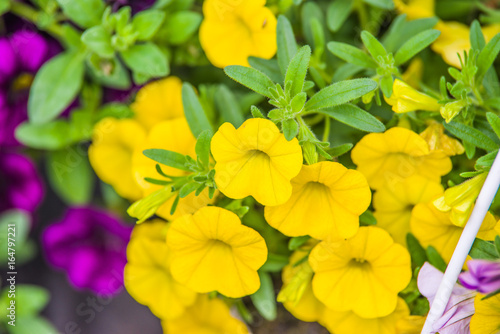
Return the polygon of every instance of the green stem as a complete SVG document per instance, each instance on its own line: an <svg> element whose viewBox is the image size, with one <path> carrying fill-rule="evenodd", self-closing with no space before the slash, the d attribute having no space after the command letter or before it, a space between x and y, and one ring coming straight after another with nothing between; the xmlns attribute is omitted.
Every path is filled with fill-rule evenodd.
<svg viewBox="0 0 500 334"><path fill-rule="evenodd" d="M33 23L42 30L44 30L58 38L60 38L63 34L62 28L60 25L53 23L46 26L40 26L39 24L41 13L37 11L30 6L26 5L23 3L15 1L11 1L10 7L10 11L14 14L29 21Z"/></svg>
<svg viewBox="0 0 500 334"><path fill-rule="evenodd" d="M330 124L330 117L326 117L325 120L325 126L323 136L323 142L329 142Z"/></svg>

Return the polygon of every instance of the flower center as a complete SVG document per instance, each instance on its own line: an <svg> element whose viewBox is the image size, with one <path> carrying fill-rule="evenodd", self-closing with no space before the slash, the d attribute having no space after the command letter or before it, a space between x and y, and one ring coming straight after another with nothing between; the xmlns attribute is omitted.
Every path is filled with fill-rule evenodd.
<svg viewBox="0 0 500 334"><path fill-rule="evenodd" d="M256 149L248 151L249 157L249 159L261 159L270 160L270 158L268 154L260 150Z"/></svg>
<svg viewBox="0 0 500 334"><path fill-rule="evenodd" d="M363 258L352 258L349 263L349 266L365 270L370 268L371 266L371 264Z"/></svg>

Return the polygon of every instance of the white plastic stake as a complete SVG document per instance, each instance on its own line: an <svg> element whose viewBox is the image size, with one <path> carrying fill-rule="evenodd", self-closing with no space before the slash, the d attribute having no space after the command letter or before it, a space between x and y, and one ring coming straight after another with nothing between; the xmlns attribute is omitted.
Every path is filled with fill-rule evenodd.
<svg viewBox="0 0 500 334"><path fill-rule="evenodd" d="M426 334L436 333L432 329L434 323L442 316L449 300L454 286L457 280L467 256L498 189L500 184L500 153L498 153L476 201L476 203L471 215L462 233L458 243L440 284L421 333Z"/></svg>

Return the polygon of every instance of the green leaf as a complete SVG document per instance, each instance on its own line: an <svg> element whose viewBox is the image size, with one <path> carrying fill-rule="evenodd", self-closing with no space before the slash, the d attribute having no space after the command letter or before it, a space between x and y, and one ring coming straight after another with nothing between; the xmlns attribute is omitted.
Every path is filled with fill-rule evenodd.
<svg viewBox="0 0 500 334"><path fill-rule="evenodd" d="M500 256L500 237L498 234L495 238L494 242L496 250L498 255Z"/></svg>
<svg viewBox="0 0 500 334"><path fill-rule="evenodd" d="M471 25L470 32L470 40L472 48L480 51L485 47L486 43L484 36L481 29L480 23L476 20L474 20Z"/></svg>
<svg viewBox="0 0 500 334"><path fill-rule="evenodd" d="M500 117L494 113L492 112L487 112L486 115L488 122L491 126L498 138L500 138Z"/></svg>
<svg viewBox="0 0 500 334"><path fill-rule="evenodd" d="M285 83L290 82L292 83L290 96L293 97L298 94L302 91L306 76L309 65L311 55L311 51L310 47L306 45L300 49L292 59L288 67L285 78Z"/></svg>
<svg viewBox="0 0 500 334"><path fill-rule="evenodd" d="M383 43L385 47L388 52L393 52L399 48L407 41L414 36L421 32L426 30L431 29L436 25L438 21L437 17L418 19L416 20L406 21L406 15L399 15L393 22L387 32L382 38Z"/></svg>
<svg viewBox="0 0 500 334"><path fill-rule="evenodd" d="M494 243L486 241L476 238L469 253L470 256L474 259L480 259L495 260L499 258L499 256L496 250Z"/></svg>
<svg viewBox="0 0 500 334"><path fill-rule="evenodd" d="M352 64L367 68L376 68L377 64L375 62L371 57L361 50L355 47L345 43L337 42L328 42L327 48L335 55L345 61Z"/></svg>
<svg viewBox="0 0 500 334"><path fill-rule="evenodd" d="M48 302L50 298L49 292L45 289L39 286L33 285L23 284L16 287L16 297L17 313L16 315L20 317L31 317L36 315L44 309ZM3 296L8 290L4 290L2 293Z"/></svg>
<svg viewBox="0 0 500 334"><path fill-rule="evenodd" d="M260 110L260 109L256 107L253 104L251 107L251 113L254 118L266 118Z"/></svg>
<svg viewBox="0 0 500 334"><path fill-rule="evenodd" d="M195 182L189 182L185 184L179 189L179 196L180 198L184 198L197 189L200 185L199 183Z"/></svg>
<svg viewBox="0 0 500 334"><path fill-rule="evenodd" d="M338 31L343 24L347 19L349 15L352 11L354 2L351 0L335 0L330 3L327 10L327 24L329 29L333 32Z"/></svg>
<svg viewBox="0 0 500 334"><path fill-rule="evenodd" d="M395 7L393 0L363 0L363 2L364 2L378 8L388 10L393 10Z"/></svg>
<svg viewBox="0 0 500 334"><path fill-rule="evenodd" d="M160 149L148 149L143 151L143 154L147 157L161 164L185 171L191 171L186 165L187 160L186 160L185 156L179 153L171 151Z"/></svg>
<svg viewBox="0 0 500 334"><path fill-rule="evenodd" d="M381 132L385 131L385 127L383 123L366 111L354 105L350 104L341 105L324 109L317 111L335 119L345 124L360 130L367 132Z"/></svg>
<svg viewBox="0 0 500 334"><path fill-rule="evenodd" d="M215 104L223 120L228 122L237 128L244 122L243 114L236 98L232 92L224 85L220 85L217 90L214 99Z"/></svg>
<svg viewBox="0 0 500 334"><path fill-rule="evenodd" d="M274 88L275 84L271 80L270 78L261 72L255 69L238 65L232 65L224 68L225 73L231 78L236 81L250 89L258 93L267 97L272 98L269 88Z"/></svg>
<svg viewBox="0 0 500 334"><path fill-rule="evenodd" d="M137 33L137 40L143 41L151 39L159 29L165 18L165 14L163 11L151 9L140 12L133 17L132 23L133 31Z"/></svg>
<svg viewBox="0 0 500 334"><path fill-rule="evenodd" d="M174 13L170 16L161 30L166 32L166 39L169 44L176 45L180 45L186 42L197 30L202 20L202 16L198 13L191 11L180 11Z"/></svg>
<svg viewBox="0 0 500 334"><path fill-rule="evenodd" d="M428 246L426 250L426 254L429 261L429 263L442 272L446 270L447 265L439 253L434 247L430 246Z"/></svg>
<svg viewBox="0 0 500 334"><path fill-rule="evenodd" d="M266 320L271 321L276 320L277 311L276 298L273 283L270 274L259 270L260 286L259 290L250 296L251 300L258 311Z"/></svg>
<svg viewBox="0 0 500 334"><path fill-rule="evenodd" d="M121 52L121 55L125 63L133 72L141 75L144 78L138 82L136 77L134 77L137 84L142 84L151 78L165 77L170 71L167 58L163 52L154 44L148 41L147 43L135 45L125 51Z"/></svg>
<svg viewBox="0 0 500 334"><path fill-rule="evenodd" d="M340 156L346 153L352 149L353 145L352 143L346 143L341 145L333 147L327 150L327 153L331 155L329 156L336 157Z"/></svg>
<svg viewBox="0 0 500 334"><path fill-rule="evenodd" d="M37 124L47 123L61 114L66 107L68 107L75 98L82 85L84 73L84 68L83 55L81 54L69 51L58 55L43 65L36 76L30 90L28 105L28 113L30 121Z"/></svg>
<svg viewBox="0 0 500 334"><path fill-rule="evenodd" d="M111 34L102 26L96 26L86 30L82 35L81 39L84 44L91 50L103 58L113 58L115 51L111 44Z"/></svg>
<svg viewBox="0 0 500 334"><path fill-rule="evenodd" d="M303 36L307 44L312 46L316 54L318 50L322 48L324 49L324 45L316 45L316 41L314 35L315 24L316 28L320 27L322 31L316 31L316 34L322 34L323 37L317 36L319 38L318 43L322 38L324 42L324 34L323 28L324 24L324 14L322 10L318 4L314 2L305 2L301 9L301 16Z"/></svg>
<svg viewBox="0 0 500 334"><path fill-rule="evenodd" d="M32 240L28 238L32 223L29 214L22 210L13 209L2 212L0 215L0 243L4 249L3 254L0 254L0 265L3 266L7 264L9 256L7 252L8 242L8 225L13 224L15 225L15 230L16 236L15 240L16 252L16 261L18 265L20 265L31 259L36 254L36 247Z"/></svg>
<svg viewBox="0 0 500 334"><path fill-rule="evenodd" d="M282 123L282 127L284 135L287 141L291 141L294 137L295 138L298 133L299 128L298 123L294 120L296 119L288 119Z"/></svg>
<svg viewBox="0 0 500 334"><path fill-rule="evenodd" d="M483 133L476 129L461 123L452 121L449 123L444 123L445 129L455 136L459 138L472 144L477 147L482 148L488 151L492 151L498 149L498 145L491 139Z"/></svg>
<svg viewBox="0 0 500 334"><path fill-rule="evenodd" d="M197 157L204 166L208 167L210 160L210 146L212 135L211 137L211 132L207 130L205 130L198 136L195 148L195 151L197 155Z"/></svg>
<svg viewBox="0 0 500 334"><path fill-rule="evenodd" d="M383 93L386 97L390 97L392 95L393 87L393 78L391 74L383 76L380 80L380 83L381 89Z"/></svg>
<svg viewBox="0 0 500 334"><path fill-rule="evenodd" d="M254 57L249 57L248 60L250 66L260 71L266 75L274 82L283 82L283 76L280 69L277 59L266 59Z"/></svg>
<svg viewBox="0 0 500 334"><path fill-rule="evenodd" d="M10 10L10 1L8 0L0 0L0 16L6 13Z"/></svg>
<svg viewBox="0 0 500 334"><path fill-rule="evenodd" d="M361 214L359 218L360 222L361 225L364 226L376 225L377 224L377 220L371 211L367 210Z"/></svg>
<svg viewBox="0 0 500 334"><path fill-rule="evenodd" d="M198 98L192 85L188 83L184 83L182 87L182 98L184 110L185 115L191 131L195 137L198 137L202 132L207 130L211 133L213 133L212 127Z"/></svg>
<svg viewBox="0 0 500 334"><path fill-rule="evenodd" d="M69 149L50 152L46 161L46 168L48 176L52 189L69 205L82 205L88 203L92 195L94 182L92 169L85 155L82 155L78 148L69 148Z"/></svg>
<svg viewBox="0 0 500 334"><path fill-rule="evenodd" d="M421 245L414 235L410 233L408 233L406 237L407 245L409 252L411 256L412 263L414 268L421 267L427 260L427 255L425 250Z"/></svg>
<svg viewBox="0 0 500 334"><path fill-rule="evenodd" d="M425 31L421 32L410 39L401 46L395 55L395 63L397 66L403 64L409 60L432 43L438 38L440 34L439 30L432 29Z"/></svg>
<svg viewBox="0 0 500 334"><path fill-rule="evenodd" d="M489 171L498 153L498 150L491 152L477 159L474 168L479 171Z"/></svg>
<svg viewBox="0 0 500 334"><path fill-rule="evenodd" d="M286 256L269 253L268 258L265 264L261 267L259 271L270 272L280 272L284 266L286 266L289 262L289 258Z"/></svg>
<svg viewBox="0 0 500 334"><path fill-rule="evenodd" d="M377 62L379 62L379 57L383 57L387 56L387 52L384 47L372 34L365 30L366 31L362 31L361 36L362 41L368 51Z"/></svg>
<svg viewBox="0 0 500 334"><path fill-rule="evenodd" d="M61 120L57 120L53 122L42 124L36 124L25 122L19 125L16 129L15 133L16 139L26 146L37 149L55 150L63 148L74 142L73 138L71 136L71 130L69 124L66 122Z"/></svg>
<svg viewBox="0 0 500 334"><path fill-rule="evenodd" d="M288 248L290 251L294 251L298 249L307 242L311 238L308 236L300 236L298 237L294 237L290 239L288 244Z"/></svg>
<svg viewBox="0 0 500 334"><path fill-rule="evenodd" d="M492 38L481 51L478 56L476 64L477 64L477 71L475 77L480 79L485 75L487 71L492 65L497 56L500 51L500 33Z"/></svg>
<svg viewBox="0 0 500 334"><path fill-rule="evenodd" d="M343 104L360 97L376 89L377 83L371 79L364 79L357 79L342 81L333 84L324 88L314 95L306 104L306 110L315 110Z"/></svg>
<svg viewBox="0 0 500 334"><path fill-rule="evenodd" d="M105 8L105 3L101 0L57 0L65 15L82 28L89 28L100 24L103 13Z"/></svg>
<svg viewBox="0 0 500 334"><path fill-rule="evenodd" d="M112 102L102 106L99 110L95 117L97 122L105 118L110 117L119 119L126 118L130 118L134 116L134 113L129 106L129 105L121 103Z"/></svg>
<svg viewBox="0 0 500 334"><path fill-rule="evenodd" d="M26 318L21 316L16 322L16 326L11 328L9 334L29 334L33 333L40 334L51 334L58 333L57 329L53 327L51 323L45 319L41 317L30 317Z"/></svg>
<svg viewBox="0 0 500 334"><path fill-rule="evenodd" d="M279 66L283 75L286 73L289 64L291 60L297 52L297 45L293 31L292 27L288 19L285 16L281 15L278 17L277 28L277 57Z"/></svg>
<svg viewBox="0 0 500 334"><path fill-rule="evenodd" d="M90 70L89 73L93 79L107 87L123 90L127 90L131 88L131 80L128 72L122 63L116 56L113 58L104 60L95 54L91 54L87 59L87 65Z"/></svg>

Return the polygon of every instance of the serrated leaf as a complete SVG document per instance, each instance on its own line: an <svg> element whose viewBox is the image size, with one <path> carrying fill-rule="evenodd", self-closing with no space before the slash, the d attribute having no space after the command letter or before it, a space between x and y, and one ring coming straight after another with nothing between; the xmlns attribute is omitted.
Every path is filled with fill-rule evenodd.
<svg viewBox="0 0 500 334"><path fill-rule="evenodd" d="M485 46L481 51L478 56L476 64L477 64L477 71L475 77L480 79L485 75L487 71L492 65L497 56L500 51L500 33L492 38Z"/></svg>
<svg viewBox="0 0 500 334"><path fill-rule="evenodd" d="M191 171L186 165L186 160L185 156L179 153L162 149L148 149L143 151L143 154L147 157L161 164L185 171Z"/></svg>
<svg viewBox="0 0 500 334"><path fill-rule="evenodd" d="M276 298L273 283L270 274L265 272L261 270L258 272L260 280L260 287L257 292L251 295L250 297L254 305L258 311L266 320L271 321L276 320L277 311Z"/></svg>
<svg viewBox="0 0 500 334"><path fill-rule="evenodd" d="M385 127L383 123L366 111L354 105L350 104L345 104L317 111L335 119L345 124L360 130L368 132L381 132L385 131Z"/></svg>
<svg viewBox="0 0 500 334"><path fill-rule="evenodd" d="M432 30L423 31L411 38L401 46L395 55L395 63L397 66L403 64L409 60L424 49L431 44L438 38L440 34L440 30L430 29Z"/></svg>
<svg viewBox="0 0 500 334"><path fill-rule="evenodd" d="M378 58L381 57L386 58L384 57L388 54L384 47L372 34L365 30L366 31L362 31L361 36L362 41L365 46L370 54L372 55L373 59L378 62Z"/></svg>
<svg viewBox="0 0 500 334"><path fill-rule="evenodd" d="M184 83L182 86L182 100L184 109L184 113L189 126L194 136L197 137L204 131L206 130L213 134L212 127L198 98L192 85L188 83Z"/></svg>
<svg viewBox="0 0 500 334"><path fill-rule="evenodd" d="M297 52L297 45L293 31L292 27L288 19L284 15L279 15L277 22L277 57L279 66L283 75L285 75L289 64L291 60Z"/></svg>
<svg viewBox="0 0 500 334"><path fill-rule="evenodd" d="M348 63L368 68L376 68L377 64L371 57L361 50L355 47L345 43L337 42L330 42L327 46L330 52Z"/></svg>
<svg viewBox="0 0 500 334"><path fill-rule="evenodd" d="M310 61L311 51L310 47L306 45L300 49L292 59L288 67L285 77L285 83L291 81L291 96L293 97L302 91Z"/></svg>
<svg viewBox="0 0 500 334"><path fill-rule="evenodd" d="M341 81L333 84L324 88L314 95L306 104L306 110L315 110L340 105L348 102L360 97L376 89L377 83L371 79L366 79L357 79Z"/></svg>
<svg viewBox="0 0 500 334"><path fill-rule="evenodd" d="M476 129L461 123L452 121L449 123L444 123L445 129L455 136L463 140L472 144L477 147L482 148L488 151L492 151L498 149L498 145L491 139L483 133Z"/></svg>
<svg viewBox="0 0 500 334"><path fill-rule="evenodd" d="M237 100L233 93L224 85L220 85L214 97L214 101L217 108L223 120L228 122L237 128L244 122L244 117Z"/></svg>
<svg viewBox="0 0 500 334"><path fill-rule="evenodd" d="M329 29L333 32L337 32L349 16L352 11L354 3L352 0L335 0L330 3L327 10L327 24Z"/></svg>
<svg viewBox="0 0 500 334"><path fill-rule="evenodd" d="M269 90L270 88L274 88L275 85L270 78L261 72L255 69L238 65L232 65L224 68L224 72L231 78L236 81L248 88L256 92L269 98L273 98Z"/></svg>

